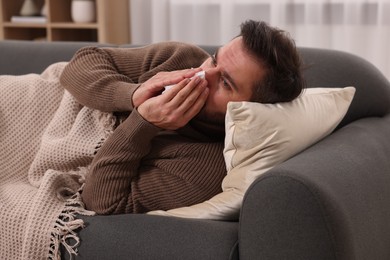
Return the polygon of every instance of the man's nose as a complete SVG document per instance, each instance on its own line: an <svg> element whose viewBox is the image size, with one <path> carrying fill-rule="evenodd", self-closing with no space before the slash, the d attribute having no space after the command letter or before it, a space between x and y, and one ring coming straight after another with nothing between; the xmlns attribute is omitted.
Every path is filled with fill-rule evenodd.
<svg viewBox="0 0 390 260"><path fill-rule="evenodd" d="M219 67L212 67L204 69L205 71L206 79L208 82L212 82L216 80L217 79L218 79L220 72L218 68Z"/></svg>

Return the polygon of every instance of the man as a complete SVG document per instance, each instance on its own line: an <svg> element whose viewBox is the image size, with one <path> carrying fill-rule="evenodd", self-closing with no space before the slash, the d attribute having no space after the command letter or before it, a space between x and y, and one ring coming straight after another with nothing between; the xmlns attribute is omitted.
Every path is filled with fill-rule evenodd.
<svg viewBox="0 0 390 260"><path fill-rule="evenodd" d="M221 192L221 183L226 174L223 156L224 120L228 101L249 101L267 103L291 101L300 94L304 85L301 72L301 62L293 41L284 32L269 26L265 22L248 21L242 24L240 35L222 47L212 56L195 46L181 43L160 43L136 49L124 48L100 48L88 47L79 51L65 69L61 77L61 82L65 88L75 96L81 104L104 111L115 112L126 112L128 116L104 143L96 155L87 176L82 196L87 208L101 214L140 213L158 209L164 210L191 205L202 202ZM193 76L200 70L205 71L205 79ZM171 84L175 86L162 94L164 87Z"/></svg>

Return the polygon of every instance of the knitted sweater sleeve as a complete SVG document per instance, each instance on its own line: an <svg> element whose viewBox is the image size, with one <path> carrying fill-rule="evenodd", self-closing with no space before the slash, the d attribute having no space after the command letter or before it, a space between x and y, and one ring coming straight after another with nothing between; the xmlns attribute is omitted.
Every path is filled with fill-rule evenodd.
<svg viewBox="0 0 390 260"><path fill-rule="evenodd" d="M108 138L95 157L88 173L86 179L82 194L82 198L88 209L95 211L99 214L114 214L125 213L128 206L132 205L131 182L136 178L141 159L150 151L152 138L156 135L159 129L143 119L135 109L124 122L118 127L110 138Z"/></svg>
<svg viewBox="0 0 390 260"><path fill-rule="evenodd" d="M177 70L200 66L208 56L206 52L196 46L183 43L173 42L165 42L150 45L138 48L110 48L86 47L79 50L65 68L60 79L61 84L83 105L103 111L112 112L127 112L133 110L132 100L132 96L135 90L145 81L160 71L168 71Z"/></svg>

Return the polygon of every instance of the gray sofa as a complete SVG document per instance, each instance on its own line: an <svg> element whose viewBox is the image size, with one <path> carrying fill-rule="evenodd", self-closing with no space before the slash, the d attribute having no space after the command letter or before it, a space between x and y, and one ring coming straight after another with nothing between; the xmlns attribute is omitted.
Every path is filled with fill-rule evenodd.
<svg viewBox="0 0 390 260"><path fill-rule="evenodd" d="M352 85L356 87L357 91L349 111L334 133L284 163L277 166L256 180L247 191L238 221L211 221L144 215L125 215L82 217L88 226L79 232L81 242L78 259L279 259L341 259L346 260L361 259L390 260L390 83L377 69L365 60L347 53L321 49L299 48L307 67L305 73L309 87L341 87ZM18 41L1 41L0 46L0 74L22 74L41 71L53 62L69 60L77 49L90 43L38 43ZM214 48L209 46L204 48L210 52ZM69 257L64 253L64 260Z"/></svg>

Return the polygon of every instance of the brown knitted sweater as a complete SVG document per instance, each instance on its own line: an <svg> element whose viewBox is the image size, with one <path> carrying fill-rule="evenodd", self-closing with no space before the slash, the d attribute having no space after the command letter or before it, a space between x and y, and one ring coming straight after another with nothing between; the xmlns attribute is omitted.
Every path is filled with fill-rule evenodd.
<svg viewBox="0 0 390 260"><path fill-rule="evenodd" d="M140 213L159 209L164 210L191 205L202 202L221 192L221 182L226 174L226 170L222 152L223 148L224 127L207 125L193 120L185 127L176 131L164 131L144 120L132 106L132 95L139 85L158 72L198 67L209 55L196 46L171 42L150 45L142 48L105 48L87 47L80 50L66 67L61 77L61 83L81 104L104 111L115 112L127 112L128 116L105 142L96 155L86 180L82 196L87 208L101 214Z"/></svg>

